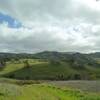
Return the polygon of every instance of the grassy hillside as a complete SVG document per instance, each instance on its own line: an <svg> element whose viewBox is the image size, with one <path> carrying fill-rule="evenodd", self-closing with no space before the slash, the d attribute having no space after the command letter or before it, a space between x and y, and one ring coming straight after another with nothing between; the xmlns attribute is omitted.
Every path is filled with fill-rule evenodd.
<svg viewBox="0 0 100 100"><path fill-rule="evenodd" d="M0 75L0 100L100 100L100 90L97 91L99 92L95 92L94 89L97 89L100 85L96 85L100 83L99 82L96 84L91 85L94 86L91 88L89 84L92 84L93 81L91 81L88 83L83 82L81 83L80 81L75 83L72 82L66 83L63 81L59 83L60 82L53 81L51 82L47 80L99 80L100 80L100 73L99 58L98 60L94 60L84 55L79 54L67 54L51 53L48 54L48 52L44 53L36 55L31 59L28 58L30 58L29 56L24 58L25 59L20 58L20 54L18 59L13 59L17 57L13 54L14 58L9 60L6 59L6 63L3 64L3 66L1 62ZM83 90L86 89L86 90L84 93ZM94 93L90 92L92 91L96 93ZM47 55L48 56L48 60L47 57ZM76 90L79 89L81 90Z"/></svg>
<svg viewBox="0 0 100 100"><path fill-rule="evenodd" d="M25 85L21 86L13 84L5 83L0 83L0 100L99 100L100 98L99 92L98 94L93 93L95 94L91 93L84 93L80 91L66 88L65 89L53 86L54 85L41 84Z"/></svg>
<svg viewBox="0 0 100 100"><path fill-rule="evenodd" d="M74 66L71 64L67 62L60 61L60 62L51 61L47 61L35 60L29 59L28 61L29 63L29 67L26 67L22 61L22 60L19 62L8 62L5 68L3 69L5 70L0 71L0 76L3 77L4 77L19 79L24 80L22 79L31 80L68 80L73 79L71 80L87 79L93 80L96 79L100 79L100 68L98 67L85 66L84 68L79 68L81 67Z"/></svg>

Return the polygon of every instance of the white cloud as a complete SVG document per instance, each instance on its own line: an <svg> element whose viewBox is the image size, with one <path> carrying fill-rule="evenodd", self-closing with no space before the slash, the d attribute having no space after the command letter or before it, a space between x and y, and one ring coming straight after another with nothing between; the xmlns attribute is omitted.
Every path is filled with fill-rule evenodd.
<svg viewBox="0 0 100 100"><path fill-rule="evenodd" d="M95 0L12 0L8 1L6 0L2 0L4 1L0 1L0 12L8 14L17 19L22 23L23 27L19 28L9 28L6 23L0 25L0 51L6 50L4 51L23 52L33 52L47 50L69 51L75 51L86 52L99 51L100 49L100 44L99 46L100 40L100 34L99 36L100 30L100 6L100 2L96 2Z"/></svg>
<svg viewBox="0 0 100 100"><path fill-rule="evenodd" d="M93 10L100 12L100 1L92 0L80 0L82 1L78 0L77 1L81 3L79 4L81 4L88 7Z"/></svg>

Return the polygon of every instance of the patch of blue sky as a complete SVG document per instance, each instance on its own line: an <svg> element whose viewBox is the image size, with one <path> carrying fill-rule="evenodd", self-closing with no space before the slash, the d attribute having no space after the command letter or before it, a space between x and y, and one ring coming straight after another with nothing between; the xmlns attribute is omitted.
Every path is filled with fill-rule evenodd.
<svg viewBox="0 0 100 100"><path fill-rule="evenodd" d="M14 18L9 15L8 15L1 13L0 14L0 24L3 24L4 22L8 23L8 27L13 28L20 28L22 26L21 23L21 22Z"/></svg>

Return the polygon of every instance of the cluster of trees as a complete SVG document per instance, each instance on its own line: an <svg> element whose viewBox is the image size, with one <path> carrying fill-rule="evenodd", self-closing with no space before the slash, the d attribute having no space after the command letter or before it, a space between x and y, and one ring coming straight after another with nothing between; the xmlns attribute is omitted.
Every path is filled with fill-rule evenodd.
<svg viewBox="0 0 100 100"><path fill-rule="evenodd" d="M5 68L6 64L6 62L2 60L0 62L0 70L3 70Z"/></svg>
<svg viewBox="0 0 100 100"><path fill-rule="evenodd" d="M24 67L26 68L30 68L30 64L28 60L23 61L24 63Z"/></svg>

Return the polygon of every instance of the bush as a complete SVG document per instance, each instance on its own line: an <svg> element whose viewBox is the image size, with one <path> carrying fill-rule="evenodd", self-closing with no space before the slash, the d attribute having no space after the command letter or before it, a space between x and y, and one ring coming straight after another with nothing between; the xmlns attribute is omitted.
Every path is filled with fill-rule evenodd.
<svg viewBox="0 0 100 100"><path fill-rule="evenodd" d="M81 78L81 75L79 74L74 74L73 79L78 80L82 79Z"/></svg>
<svg viewBox="0 0 100 100"><path fill-rule="evenodd" d="M24 62L24 66L27 68L31 67L30 66L29 62L27 61L29 60L25 60Z"/></svg>
<svg viewBox="0 0 100 100"><path fill-rule="evenodd" d="M50 64L56 65L60 65L62 63L58 60L50 60Z"/></svg>
<svg viewBox="0 0 100 100"><path fill-rule="evenodd" d="M12 74L7 77L11 78L15 78L15 74Z"/></svg>

